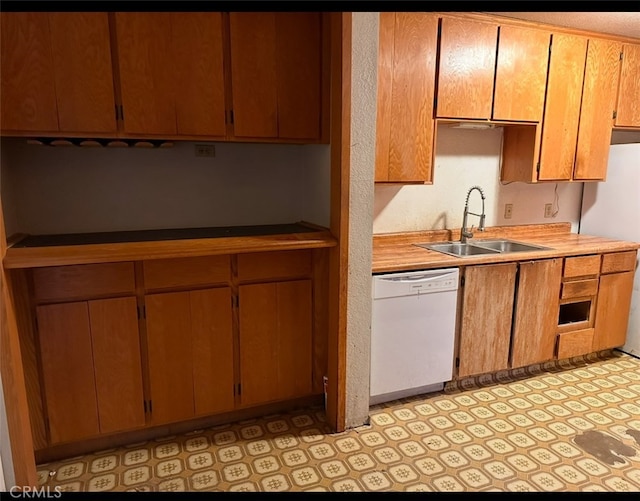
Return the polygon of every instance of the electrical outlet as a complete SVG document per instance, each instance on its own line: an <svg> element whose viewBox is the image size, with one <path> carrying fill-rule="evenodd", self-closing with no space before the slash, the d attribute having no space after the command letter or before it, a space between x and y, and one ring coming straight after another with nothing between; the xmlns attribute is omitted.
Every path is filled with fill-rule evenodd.
<svg viewBox="0 0 640 501"><path fill-rule="evenodd" d="M504 217L505 219L509 219L512 218L513 206L513 204L505 204Z"/></svg>
<svg viewBox="0 0 640 501"><path fill-rule="evenodd" d="M195 146L195 157L215 157L215 145L197 144Z"/></svg>
<svg viewBox="0 0 640 501"><path fill-rule="evenodd" d="M553 216L553 214L552 203L548 203L546 204L545 205L544 212L544 216L545 218L549 218Z"/></svg>

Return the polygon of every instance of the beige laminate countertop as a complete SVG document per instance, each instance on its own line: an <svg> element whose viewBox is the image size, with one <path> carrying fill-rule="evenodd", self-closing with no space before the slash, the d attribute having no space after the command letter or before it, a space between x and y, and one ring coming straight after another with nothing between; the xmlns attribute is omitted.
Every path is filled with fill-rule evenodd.
<svg viewBox="0 0 640 501"><path fill-rule="evenodd" d="M570 233L570 223L557 223L546 225L533 225L489 228L484 232L476 232L469 242L501 238L547 247L551 249L521 252L488 254L472 256L456 257L416 246L415 244L459 239L459 230L438 230L430 232L411 232L392 234L374 235L372 271L376 273L393 272L507 262L524 261L539 259L579 255L598 254L634 250L640 249L640 243L579 234Z"/></svg>

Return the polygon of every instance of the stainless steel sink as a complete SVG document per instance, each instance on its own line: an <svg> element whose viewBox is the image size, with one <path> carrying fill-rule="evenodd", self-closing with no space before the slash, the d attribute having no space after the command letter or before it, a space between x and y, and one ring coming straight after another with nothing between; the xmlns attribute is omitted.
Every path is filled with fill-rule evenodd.
<svg viewBox="0 0 640 501"><path fill-rule="evenodd" d="M443 242L419 244L414 245L457 257L463 257L503 253L513 253L540 250L550 250L550 248L542 246L530 244L525 244L520 242L502 239L497 240L479 240L472 243L450 242Z"/></svg>
<svg viewBox="0 0 640 501"><path fill-rule="evenodd" d="M461 257L477 255L495 254L500 252L496 250L467 243L453 242L439 242L441 243L425 244L414 244L421 247L457 257Z"/></svg>
<svg viewBox="0 0 640 501"><path fill-rule="evenodd" d="M550 250L550 248L542 246L530 244L526 244L519 242L508 240L500 240L481 240L473 242L474 245L494 250L496 250L501 253L522 252L540 250Z"/></svg>

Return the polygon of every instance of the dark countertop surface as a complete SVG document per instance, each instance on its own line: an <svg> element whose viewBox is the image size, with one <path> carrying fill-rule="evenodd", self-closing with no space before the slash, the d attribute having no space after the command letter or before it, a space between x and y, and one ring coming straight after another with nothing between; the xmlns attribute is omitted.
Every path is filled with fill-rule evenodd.
<svg viewBox="0 0 640 501"><path fill-rule="evenodd" d="M31 235L24 238L11 247L15 248L25 248L116 243L141 242L172 240L234 237L305 233L315 231L308 226L298 223L284 224L214 227L142 230L88 233L79 233L44 235Z"/></svg>

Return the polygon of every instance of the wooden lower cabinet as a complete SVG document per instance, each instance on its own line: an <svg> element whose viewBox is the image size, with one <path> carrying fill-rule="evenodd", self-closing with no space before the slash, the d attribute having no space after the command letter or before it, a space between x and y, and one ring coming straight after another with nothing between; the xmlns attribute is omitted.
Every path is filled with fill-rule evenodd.
<svg viewBox="0 0 640 501"><path fill-rule="evenodd" d="M312 291L311 280L293 280L289 281L244 285L239 287L240 376L241 384L241 406L247 406L308 395L312 393Z"/></svg>
<svg viewBox="0 0 640 501"><path fill-rule="evenodd" d="M508 364L517 263L512 263L474 266L467 267L465 271L460 335L459 364L458 376L463 377L506 369Z"/></svg>
<svg viewBox="0 0 640 501"><path fill-rule="evenodd" d="M145 300L152 424L156 425L188 419L196 416L232 410L234 406L233 349L231 292L229 287L220 288L146 295Z"/></svg>
<svg viewBox="0 0 640 501"><path fill-rule="evenodd" d="M40 350L46 407L50 433L50 442L54 444L144 426L145 422L144 414L137 311L135 297L119 298L37 306Z"/></svg>
<svg viewBox="0 0 640 501"><path fill-rule="evenodd" d="M512 368L538 363L553 359L555 350L560 291L562 275L562 258L525 262L519 264L519 276L514 315L511 362Z"/></svg>
<svg viewBox="0 0 640 501"><path fill-rule="evenodd" d="M594 337L591 351L598 351L621 346L625 344L633 289L634 271L606 275L601 275L597 300Z"/></svg>

